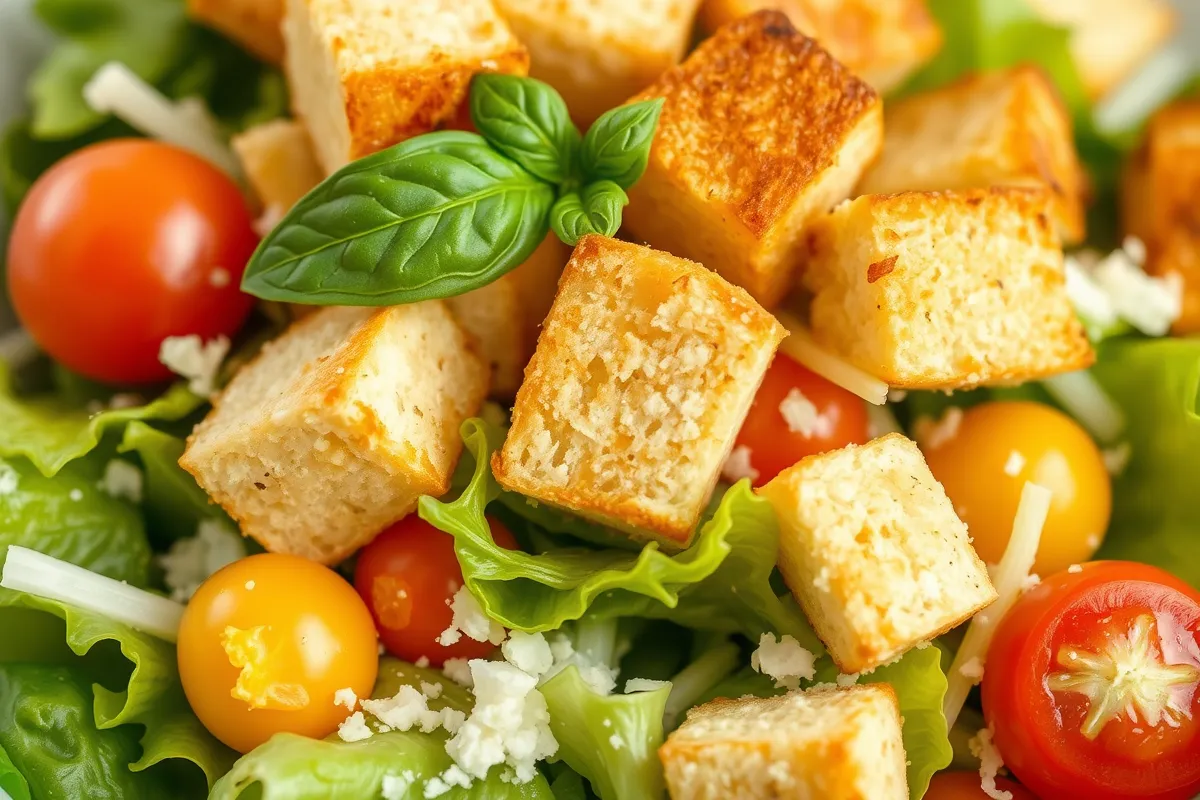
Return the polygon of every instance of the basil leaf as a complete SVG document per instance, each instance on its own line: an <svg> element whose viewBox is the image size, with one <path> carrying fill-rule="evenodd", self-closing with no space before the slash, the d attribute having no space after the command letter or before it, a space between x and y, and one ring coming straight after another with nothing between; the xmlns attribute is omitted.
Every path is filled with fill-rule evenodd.
<svg viewBox="0 0 1200 800"><path fill-rule="evenodd" d="M651 145L664 102L661 97L616 108L605 113L589 129L583 140L580 156L583 173L588 181L611 180L626 190L640 179L646 168Z"/></svg>
<svg viewBox="0 0 1200 800"><path fill-rule="evenodd" d="M555 234L566 244L573 246L586 234L613 236L621 226L622 210L628 202L628 197L622 188L611 180L604 180L586 185L580 193L570 192L559 198L552 208L550 225Z"/></svg>
<svg viewBox="0 0 1200 800"><path fill-rule="evenodd" d="M580 133L571 120L565 103L560 94L547 84L530 78L494 73L480 73L473 78L470 94L470 111L473 125L493 147L511 158L536 177L554 184L563 183L571 174L574 156L580 141Z"/></svg>
<svg viewBox="0 0 1200 800"><path fill-rule="evenodd" d="M262 299L323 305L388 306L457 295L485 285L521 264L545 238L554 190L493 149L480 135L455 131L445 131L419 136L355 162L333 174L297 203L274 230L260 244L246 268L242 289Z"/></svg>

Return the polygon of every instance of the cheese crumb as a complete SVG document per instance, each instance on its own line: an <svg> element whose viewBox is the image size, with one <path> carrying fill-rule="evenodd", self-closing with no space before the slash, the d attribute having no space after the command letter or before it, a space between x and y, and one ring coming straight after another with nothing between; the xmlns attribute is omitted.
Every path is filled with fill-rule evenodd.
<svg viewBox="0 0 1200 800"><path fill-rule="evenodd" d="M356 711L339 724L338 735L341 740L347 742L354 742L364 740L372 736L373 732L366 723L365 717L362 711Z"/></svg>
<svg viewBox="0 0 1200 800"><path fill-rule="evenodd" d="M482 642L486 641L498 645L505 640L506 632L502 626L488 618L476 599L464 585L457 589L450 604L453 614L451 625L439 636L438 642L445 646L450 646L461 640L463 634L476 641Z"/></svg>
<svg viewBox="0 0 1200 800"><path fill-rule="evenodd" d="M1082 566L1078 564L1072 564L1068 567L1067 572L1071 574L1077 574L1082 572Z"/></svg>
<svg viewBox="0 0 1200 800"><path fill-rule="evenodd" d="M798 689L801 680L812 680L815 674L815 655L802 647L796 639L790 635L785 634L777 641L772 633L764 633L760 638L758 648L751 654L751 665L753 669L774 679L776 688Z"/></svg>
<svg viewBox="0 0 1200 800"><path fill-rule="evenodd" d="M979 730L977 734L968 741L968 745L972 754L979 758L981 763L979 772L981 779L981 787L985 794L994 800L1012 800L1012 792L998 789L995 779L1003 765L1002 758L993 743L993 731L989 728Z"/></svg>
<svg viewBox="0 0 1200 800"><path fill-rule="evenodd" d="M358 699L356 694L352 688L346 687L336 691L334 695L334 704L343 706L349 711L354 711L358 703Z"/></svg>
<svg viewBox="0 0 1200 800"><path fill-rule="evenodd" d="M530 634L519 631L513 631L510 637L502 646L502 652L506 660L526 673L539 677L550 671L554 664L554 660L550 646L542 634Z"/></svg>
<svg viewBox="0 0 1200 800"><path fill-rule="evenodd" d="M411 770L406 770L397 776L389 774L385 775L382 780L381 793L384 800L404 800L410 788L415 781L417 775Z"/></svg>
<svg viewBox="0 0 1200 800"><path fill-rule="evenodd" d="M665 681L640 678L632 678L626 681L624 692L627 694L652 691L672 686L671 681Z"/></svg>
<svg viewBox="0 0 1200 800"><path fill-rule="evenodd" d="M614 733L609 737L608 741L614 750L619 750L625 745L624 741L618 733Z"/></svg>
<svg viewBox="0 0 1200 800"><path fill-rule="evenodd" d="M250 591L254 589L257 583L253 580L249 580L244 584L246 591Z"/></svg>
<svg viewBox="0 0 1200 800"><path fill-rule="evenodd" d="M424 669L430 667L430 662L429 658L425 656L421 656L414 662L414 666Z"/></svg>
<svg viewBox="0 0 1200 800"><path fill-rule="evenodd" d="M914 435L923 448L932 450L938 448L952 440L957 436L963 417L963 409L956 407L951 407L946 410L941 418L936 422L927 417L918 418L914 425Z"/></svg>
<svg viewBox="0 0 1200 800"><path fill-rule="evenodd" d="M1115 477L1121 475L1127 467L1132 453L1132 449L1129 442L1122 442L1110 448L1107 448L1102 451L1102 459L1109 474Z"/></svg>
<svg viewBox="0 0 1200 800"><path fill-rule="evenodd" d="M231 275L229 270L220 267L216 267L210 271L208 278L210 285L216 288L222 288L228 286L231 281Z"/></svg>
<svg viewBox="0 0 1200 800"><path fill-rule="evenodd" d="M1004 467L1005 474L1012 477L1016 477L1025 466L1026 460L1022 454L1015 450L1011 450L1009 454Z"/></svg>
<svg viewBox="0 0 1200 800"><path fill-rule="evenodd" d="M827 438L832 435L837 421L831 416L820 414L814 404L797 388L793 387L779 405L779 410L789 430L794 433L799 433L806 438Z"/></svg>
<svg viewBox="0 0 1200 800"><path fill-rule="evenodd" d="M759 471L753 468L751 461L752 452L749 447L742 445L734 447L725 461L722 468L723 477L732 484L743 479L748 479L752 482L756 482L760 475Z"/></svg>
<svg viewBox="0 0 1200 800"><path fill-rule="evenodd" d="M443 664L442 671L445 676L459 685L470 688L472 685L471 673L467 659L461 658L447 658Z"/></svg>
<svg viewBox="0 0 1200 800"><path fill-rule="evenodd" d="M68 496L70 500L74 502L80 502L83 498L83 491L77 488L74 488L69 491Z"/></svg>
<svg viewBox="0 0 1200 800"><path fill-rule="evenodd" d="M861 673L844 673L836 676L835 681L837 686L842 687L847 687L855 685L860 677Z"/></svg>
<svg viewBox="0 0 1200 800"><path fill-rule="evenodd" d="M974 656L959 666L959 672L965 677L977 682L981 681L984 675L984 666L982 661L979 656Z"/></svg>
<svg viewBox="0 0 1200 800"><path fill-rule="evenodd" d="M188 387L193 393L206 398L215 392L215 380L221 364L230 349L230 341L226 336L220 336L205 343L200 336L193 334L186 336L167 337L160 345L159 360L175 373L189 380Z"/></svg>
<svg viewBox="0 0 1200 800"><path fill-rule="evenodd" d="M1021 588L1022 593L1029 591L1039 585L1041 581L1040 576L1035 573L1029 573L1023 581Z"/></svg>
<svg viewBox="0 0 1200 800"><path fill-rule="evenodd" d="M134 503L140 503L143 495L143 478L141 470L129 462L119 459L113 459L108 462L99 485L101 489L114 498L128 500Z"/></svg>
<svg viewBox="0 0 1200 800"><path fill-rule="evenodd" d="M164 572L164 582L169 590L171 598L179 602L186 602L207 578L221 568L246 556L245 546L239 534L222 521L215 519L207 519L200 522L195 536L182 538L173 543L167 553L156 557L156 561ZM246 583L246 589L253 589L253 580Z"/></svg>
<svg viewBox="0 0 1200 800"><path fill-rule="evenodd" d="M409 685L401 685L394 696L388 698L362 700L362 708L391 729L407 731L415 727L425 733L430 733L437 729L442 728L452 733L459 729L467 716L462 712L451 708L436 710L429 708L426 695Z"/></svg>
<svg viewBox="0 0 1200 800"><path fill-rule="evenodd" d="M576 667L582 680L594 693L604 696L611 694L616 686L616 671L606 664L598 662L575 650L569 638L562 634L557 634L550 643L550 648L554 661L553 667L541 677L542 684L571 665Z"/></svg>
<svg viewBox="0 0 1200 800"><path fill-rule="evenodd" d="M19 484L19 476L16 470L9 464L0 459L0 496L12 494L17 491Z"/></svg>
<svg viewBox="0 0 1200 800"><path fill-rule="evenodd" d="M432 700L437 699L442 695L444 687L441 683L430 683L421 681L420 686L422 694L427 698Z"/></svg>

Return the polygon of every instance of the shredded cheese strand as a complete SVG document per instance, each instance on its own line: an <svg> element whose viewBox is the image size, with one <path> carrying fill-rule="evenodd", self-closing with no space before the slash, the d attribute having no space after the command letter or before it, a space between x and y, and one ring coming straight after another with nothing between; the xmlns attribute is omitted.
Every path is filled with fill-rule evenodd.
<svg viewBox="0 0 1200 800"><path fill-rule="evenodd" d="M1125 422L1123 413L1092 375L1086 369L1050 377L1042 381L1042 385L1053 398L1060 403L1071 416L1075 417L1088 432L1101 442L1107 444L1117 440L1124 428Z"/></svg>
<svg viewBox="0 0 1200 800"><path fill-rule="evenodd" d="M875 405L884 405L887 400L888 387L886 383L822 348L813 340L803 323L787 312L776 312L777 319L787 330L789 334L779 346L783 353L822 377Z"/></svg>

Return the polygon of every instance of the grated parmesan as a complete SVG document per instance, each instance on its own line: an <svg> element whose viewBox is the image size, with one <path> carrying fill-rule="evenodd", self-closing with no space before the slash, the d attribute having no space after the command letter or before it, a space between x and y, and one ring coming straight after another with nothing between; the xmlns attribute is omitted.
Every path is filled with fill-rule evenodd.
<svg viewBox="0 0 1200 800"><path fill-rule="evenodd" d="M931 450L939 448L956 437L960 428L964 413L961 408L952 406L946 409L941 418L935 422L928 417L919 417L914 424L914 435L922 448Z"/></svg>
<svg viewBox="0 0 1200 800"><path fill-rule="evenodd" d="M357 706L358 702L357 696L353 689L349 687L345 687L336 691L334 695L334 704L343 706L349 711L353 712Z"/></svg>
<svg viewBox="0 0 1200 800"><path fill-rule="evenodd" d="M1004 470L1005 474L1011 477L1017 477L1026 464L1026 460L1022 454L1016 450L1011 450L1005 463Z"/></svg>
<svg viewBox="0 0 1200 800"><path fill-rule="evenodd" d="M230 343L228 337L220 336L205 343L198 335L167 337L160 345L159 360L176 374L188 379L188 387L195 394L202 397L210 397L215 391L215 382L222 362L229 351Z"/></svg>
<svg viewBox="0 0 1200 800"><path fill-rule="evenodd" d="M787 330L789 334L780 345L781 352L827 380L876 405L882 405L887 401L888 387L886 383L822 348L814 342L803 323L787 312L776 312L777 319Z"/></svg>
<svg viewBox="0 0 1200 800"><path fill-rule="evenodd" d="M1116 439L1123 430L1125 422L1122 411L1086 369L1050 377L1043 380L1042 385L1055 400L1091 434L1102 442L1110 442Z"/></svg>
<svg viewBox="0 0 1200 800"><path fill-rule="evenodd" d="M993 733L990 727L979 730L977 734L968 741L968 746L972 754L980 760L980 768L981 788L986 795L994 800L1012 800L1012 793L998 788L995 780L1003 766L1003 761L998 751L993 744Z"/></svg>
<svg viewBox="0 0 1200 800"><path fill-rule="evenodd" d="M0 496L12 494L16 492L19 486L19 476L15 468L3 460L0 460Z"/></svg>
<svg viewBox="0 0 1200 800"><path fill-rule="evenodd" d="M831 436L836 424L836 420L820 413L815 406L798 388L792 387L779 406L779 411L790 432L799 433L806 438L827 438Z"/></svg>
<svg viewBox="0 0 1200 800"><path fill-rule="evenodd" d="M662 688L670 687L673 684L669 681L656 680L641 678L631 678L626 681L624 692L627 694L642 692L655 691Z"/></svg>
<svg viewBox="0 0 1200 800"><path fill-rule="evenodd" d="M984 677L984 665L982 659L978 656L974 656L959 666L959 672L964 676L978 683Z"/></svg>
<svg viewBox="0 0 1200 800"><path fill-rule="evenodd" d="M801 646L797 640L790 635L785 634L776 641L776 637L770 633L763 633L760 638L758 648L751 654L751 666L754 670L775 679L775 688L798 689L801 680L812 680L815 674L815 655Z"/></svg>
<svg viewBox="0 0 1200 800"><path fill-rule="evenodd" d="M173 543L167 553L157 556L156 561L164 572L164 582L170 592L171 598L179 602L186 602L204 581L216 571L246 555L245 545L240 535L221 520L207 519L201 521L194 536L182 538ZM253 581L246 583L247 590L253 590Z"/></svg>
<svg viewBox="0 0 1200 800"><path fill-rule="evenodd" d="M141 470L132 464L120 459L114 459L107 462L99 487L113 498L124 499L134 503L140 503L142 499L143 479Z"/></svg>
<svg viewBox="0 0 1200 800"><path fill-rule="evenodd" d="M760 474L758 470L754 469L751 463L751 449L743 444L734 447L725 461L722 468L722 473L726 480L733 484L742 479L748 479L752 482L756 482Z"/></svg>

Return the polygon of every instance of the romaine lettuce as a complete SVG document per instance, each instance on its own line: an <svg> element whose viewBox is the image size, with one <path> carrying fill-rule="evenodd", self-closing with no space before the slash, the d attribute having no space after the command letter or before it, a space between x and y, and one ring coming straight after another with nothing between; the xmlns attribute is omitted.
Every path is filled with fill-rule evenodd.
<svg viewBox="0 0 1200 800"><path fill-rule="evenodd" d="M510 628L531 632L552 630L590 610L594 616L664 618L688 627L744 633L755 639L765 630L791 634L807 646L820 646L802 613L776 596L769 583L777 559L778 531L772 508L741 482L726 492L713 516L703 525L691 548L671 557L650 542L638 552L565 548L534 555L500 548L493 542L483 510L501 492L488 467L491 453L503 441L503 430L480 419L469 420L462 427L468 457L474 458L475 472L467 488L452 503L422 496L419 515L453 537L466 584L492 618Z"/></svg>
<svg viewBox="0 0 1200 800"><path fill-rule="evenodd" d="M0 746L0 790L7 794L11 800L31 800L28 784L11 760L2 746ZM556 795L556 800L565 800L565 798Z"/></svg>

